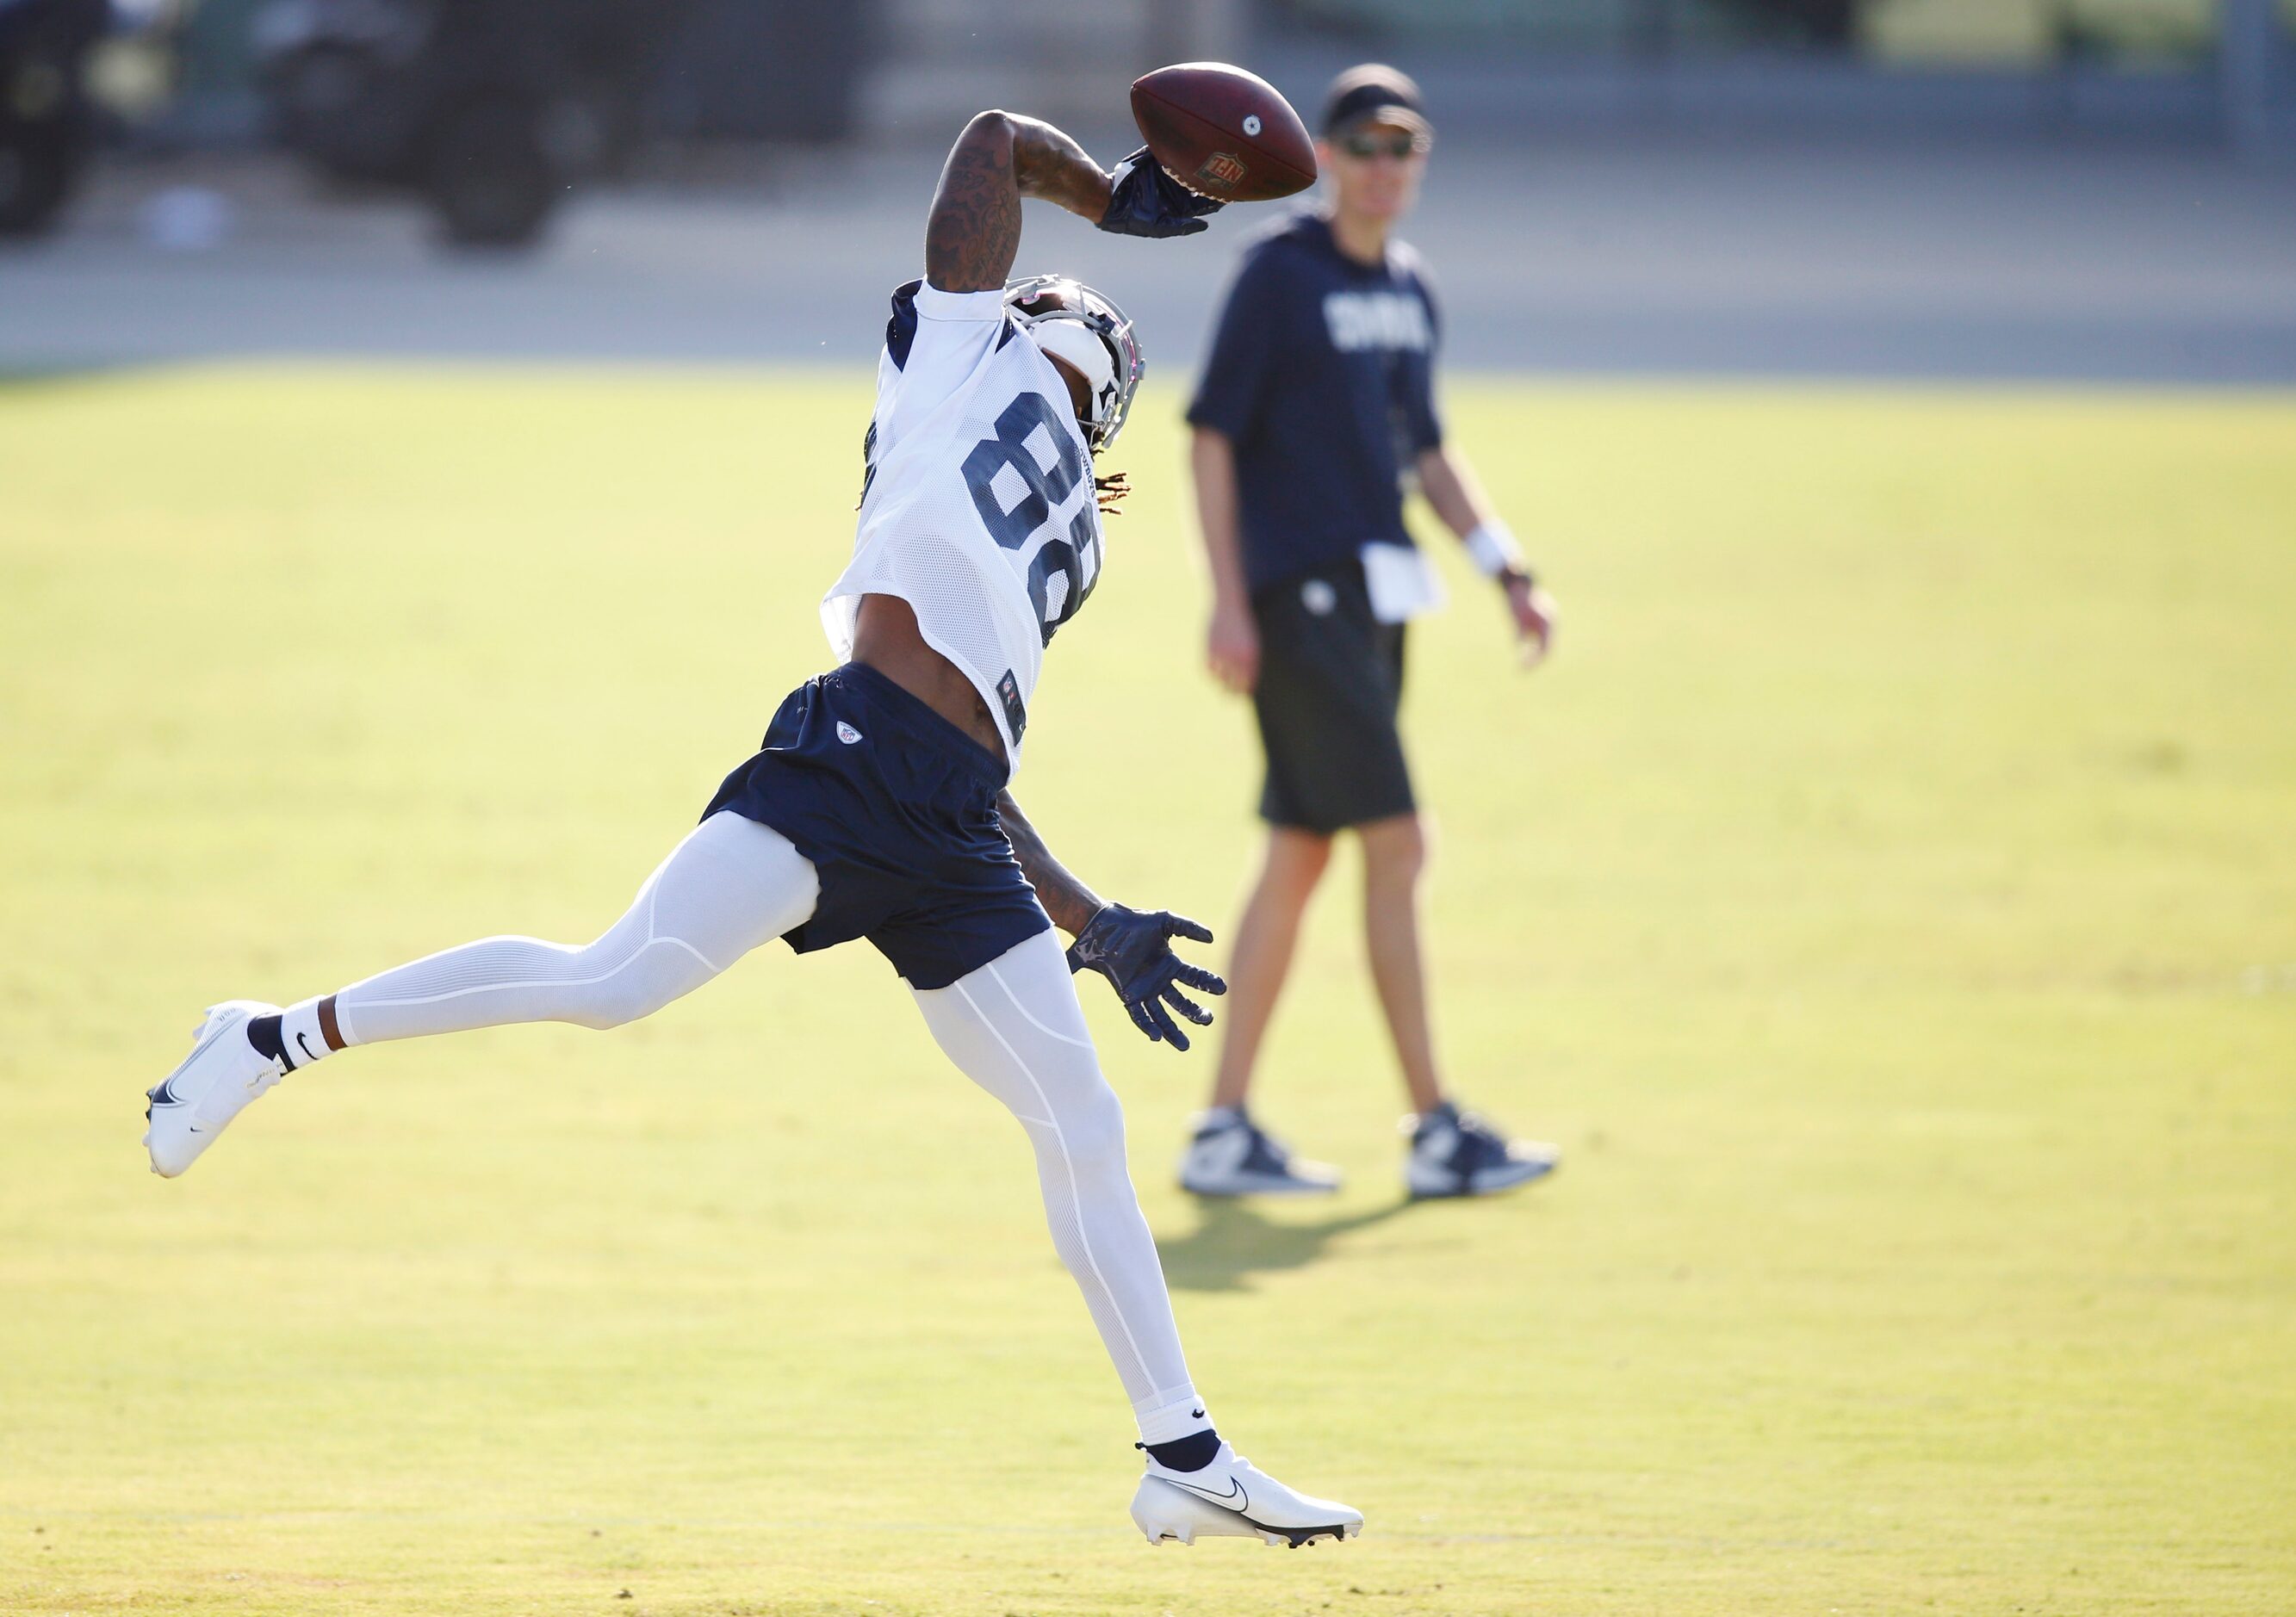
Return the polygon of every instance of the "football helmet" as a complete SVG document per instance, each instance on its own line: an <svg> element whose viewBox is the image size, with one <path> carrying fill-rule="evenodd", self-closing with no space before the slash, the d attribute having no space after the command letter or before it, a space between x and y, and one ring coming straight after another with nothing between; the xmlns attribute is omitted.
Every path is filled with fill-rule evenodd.
<svg viewBox="0 0 2296 1617"><path fill-rule="evenodd" d="M1144 369L1144 362L1130 319L1104 295L1069 277L1047 274L1015 279L1004 290L1004 303L1042 353L1062 359L1085 377L1089 393L1087 412L1082 421L1090 446L1095 453L1111 445L1120 432Z"/></svg>

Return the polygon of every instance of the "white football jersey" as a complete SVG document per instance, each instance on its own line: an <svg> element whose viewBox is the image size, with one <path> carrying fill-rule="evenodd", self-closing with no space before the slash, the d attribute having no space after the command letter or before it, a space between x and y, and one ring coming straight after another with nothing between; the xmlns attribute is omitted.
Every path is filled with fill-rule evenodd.
<svg viewBox="0 0 2296 1617"><path fill-rule="evenodd" d="M949 293L916 282L898 290L880 369L876 409L865 447L866 476L853 559L823 600L824 625L837 657L850 658L860 596L874 593L899 596L914 608L924 640L969 676L1003 734L1010 769L1014 772L1046 645L1095 587L1103 557L1091 457L1062 376L1006 308L1001 290Z"/></svg>

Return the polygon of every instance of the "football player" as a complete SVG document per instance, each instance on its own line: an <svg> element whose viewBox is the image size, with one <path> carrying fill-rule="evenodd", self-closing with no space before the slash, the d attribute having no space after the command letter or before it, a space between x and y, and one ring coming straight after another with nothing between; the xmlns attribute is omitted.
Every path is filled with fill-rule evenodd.
<svg viewBox="0 0 2296 1617"><path fill-rule="evenodd" d="M1013 1111L1032 1142L1054 1243L1080 1289L1132 1405L1147 1461L1131 1509L1151 1543L1224 1534L1293 1544L1357 1534L1358 1511L1296 1492L1239 1457L1214 1429L1185 1364L1155 1246L1128 1175L1121 1106L1101 1073L1070 974L1088 968L1106 976L1146 1037L1187 1049L1183 1025L1212 1018L1185 990L1222 993L1220 978L1175 956L1172 939L1212 940L1195 922L1103 901L1054 858L1010 795L1046 646L1089 599L1103 564L1099 506L1120 484L1093 477L1093 457L1119 435L1143 367L1128 320L1098 291L1054 275L1009 282L1026 197L1047 200L1111 232L1158 238L1196 233L1216 204L1178 185L1144 150L1106 173L1058 128L992 110L971 121L949 153L927 219L924 275L896 291L883 349L854 553L822 607L837 666L788 695L756 753L729 773L693 829L642 886L630 910L586 945L501 935L458 946L286 1008L237 1000L211 1008L186 1058L149 1093L147 1147L155 1172L182 1174L242 1109L288 1074L358 1044L546 1019L604 1029L652 1014L775 935L802 952L865 936L904 977L936 1041L957 1066Z"/></svg>

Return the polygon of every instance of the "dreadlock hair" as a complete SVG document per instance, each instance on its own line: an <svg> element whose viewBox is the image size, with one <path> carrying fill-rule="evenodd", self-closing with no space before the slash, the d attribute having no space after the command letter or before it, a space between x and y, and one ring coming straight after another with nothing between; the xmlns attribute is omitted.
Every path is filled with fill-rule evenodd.
<svg viewBox="0 0 2296 1617"><path fill-rule="evenodd" d="M1130 492L1125 471L1118 471L1105 476L1095 475L1094 481L1096 506L1103 514L1120 515L1119 503Z"/></svg>

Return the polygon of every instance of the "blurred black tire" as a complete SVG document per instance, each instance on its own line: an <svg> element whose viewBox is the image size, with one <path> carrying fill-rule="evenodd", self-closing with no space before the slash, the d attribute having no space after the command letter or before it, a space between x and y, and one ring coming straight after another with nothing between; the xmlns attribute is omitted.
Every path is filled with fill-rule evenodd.
<svg viewBox="0 0 2296 1617"><path fill-rule="evenodd" d="M0 237L26 238L41 235L55 226L70 195L79 166L78 143L60 127L0 127Z"/></svg>
<svg viewBox="0 0 2296 1617"><path fill-rule="evenodd" d="M450 242L469 247L523 248L537 242L556 202L560 184L558 171L544 148L537 110L522 97L481 96L463 102L445 117L430 138L426 191Z"/></svg>

